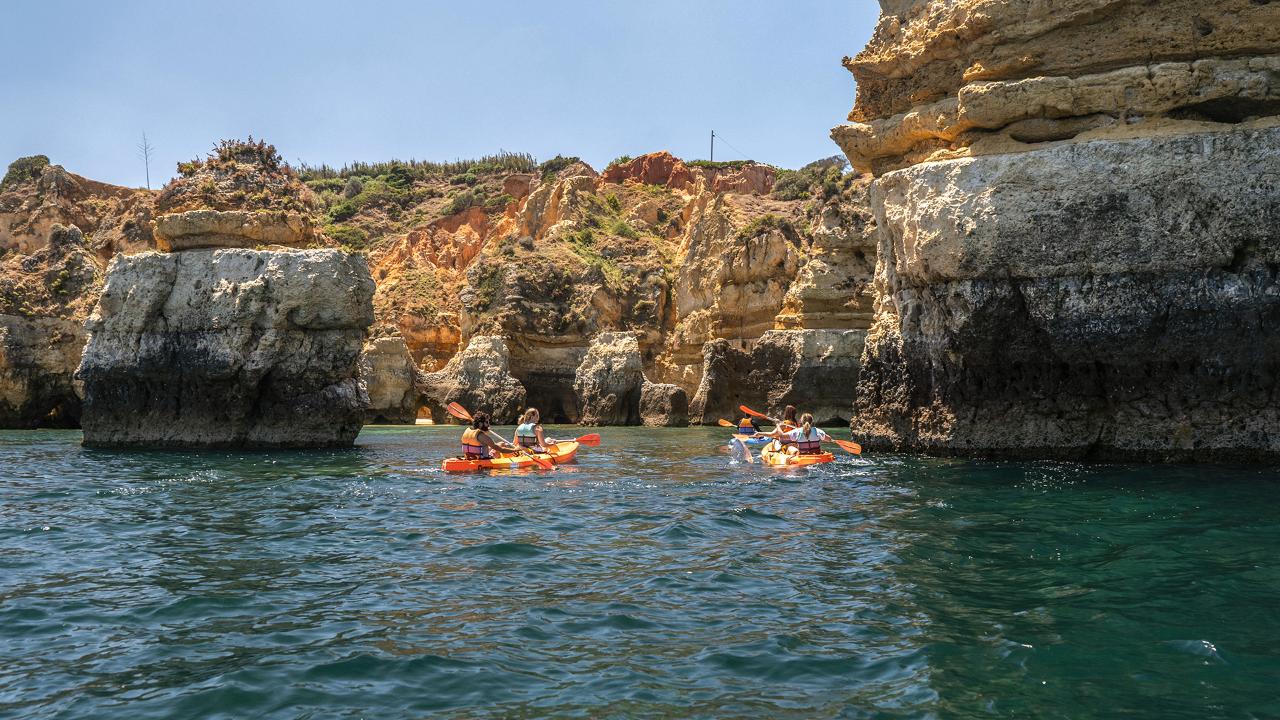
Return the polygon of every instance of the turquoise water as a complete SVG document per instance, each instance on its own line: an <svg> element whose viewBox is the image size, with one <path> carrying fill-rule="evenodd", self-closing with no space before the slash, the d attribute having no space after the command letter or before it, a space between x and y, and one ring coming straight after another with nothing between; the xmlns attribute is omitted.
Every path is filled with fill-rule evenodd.
<svg viewBox="0 0 1280 720"><path fill-rule="evenodd" d="M1270 469L989 463L874 456L792 473L738 465L711 449L723 439L720 431L604 429L606 447L584 453L577 467L515 475L445 476L435 469L458 435L449 428L366 429L356 450L303 453L129 454L82 450L71 432L0 433L0 718L766 717L1243 718L1280 716L1280 483Z"/></svg>

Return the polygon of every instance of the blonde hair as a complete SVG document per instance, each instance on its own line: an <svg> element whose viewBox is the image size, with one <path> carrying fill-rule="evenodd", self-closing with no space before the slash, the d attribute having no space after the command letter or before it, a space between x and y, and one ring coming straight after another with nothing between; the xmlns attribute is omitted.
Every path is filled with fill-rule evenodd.
<svg viewBox="0 0 1280 720"><path fill-rule="evenodd" d="M536 424L540 422L540 412L535 408L528 408L523 414L521 420L521 424L533 423Z"/></svg>
<svg viewBox="0 0 1280 720"><path fill-rule="evenodd" d="M800 421L803 426L805 440L808 440L811 432L814 419L811 413L806 413L800 417Z"/></svg>

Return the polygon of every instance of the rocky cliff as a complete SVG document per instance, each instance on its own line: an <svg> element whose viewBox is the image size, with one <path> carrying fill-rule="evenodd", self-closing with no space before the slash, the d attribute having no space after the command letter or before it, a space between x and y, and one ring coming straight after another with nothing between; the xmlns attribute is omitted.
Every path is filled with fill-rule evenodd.
<svg viewBox="0 0 1280 720"><path fill-rule="evenodd" d="M1280 451L1275 336L1280 215L1280 4L1243 0L1197 2L938 0L931 2L883 2L884 14L869 48L847 63L859 81L858 100L849 123L832 132L855 166L879 174L869 191L877 225L876 315L866 345L853 430L868 446L951 454L1164 460L1271 457Z"/></svg>
<svg viewBox="0 0 1280 720"><path fill-rule="evenodd" d="M85 390L83 425L85 445L113 447L306 447L351 445L363 424L368 399L358 377L358 362L372 314L373 286L363 257L333 250L283 251L225 249L119 256L112 262L101 297L87 325L90 336L78 373Z"/></svg>

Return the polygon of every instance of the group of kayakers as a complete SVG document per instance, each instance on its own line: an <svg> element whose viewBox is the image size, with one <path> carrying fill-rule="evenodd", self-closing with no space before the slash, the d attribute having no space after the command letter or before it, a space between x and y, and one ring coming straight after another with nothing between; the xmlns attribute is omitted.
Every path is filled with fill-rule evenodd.
<svg viewBox="0 0 1280 720"><path fill-rule="evenodd" d="M521 466L520 457L541 465L549 465L555 461L541 457L563 452L561 459L570 460L580 442L591 438L587 445L599 444L598 436L585 436L573 442L554 440L545 435L538 408L529 408L523 413L510 442L491 430L491 416L485 412L469 413L459 406L450 408L450 413L469 422L461 437L462 455L455 461L446 461L462 469L482 469L504 465ZM787 405L781 419L769 418L744 407L746 414L737 424L734 442L749 441L755 445L766 444L760 454L761 460L771 464L810 464L829 460L831 456L823 450L822 443L833 441L827 433L814 426L814 417L807 413L798 416L797 408ZM774 428L768 432L762 431L761 418L771 423ZM721 420L722 425L734 427L733 423ZM748 450L744 456L751 461L752 456Z"/></svg>

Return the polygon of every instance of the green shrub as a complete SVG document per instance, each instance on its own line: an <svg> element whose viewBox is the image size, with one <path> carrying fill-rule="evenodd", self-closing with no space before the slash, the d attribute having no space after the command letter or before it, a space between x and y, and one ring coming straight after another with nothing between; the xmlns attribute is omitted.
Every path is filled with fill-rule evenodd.
<svg viewBox="0 0 1280 720"><path fill-rule="evenodd" d="M610 224L609 229L612 234L633 240L638 239L641 235L628 223L624 219L618 218Z"/></svg>
<svg viewBox="0 0 1280 720"><path fill-rule="evenodd" d="M484 208L488 211L499 211L504 210L510 203L514 202L514 198L508 194L503 193L499 195L491 197L484 201Z"/></svg>
<svg viewBox="0 0 1280 720"><path fill-rule="evenodd" d="M484 195L470 188L455 195L445 209L445 215L455 215L463 212L475 206L484 204Z"/></svg>
<svg viewBox="0 0 1280 720"><path fill-rule="evenodd" d="M630 163L635 159L631 156L627 155L623 155L611 161L607 167L612 167L620 165L625 165Z"/></svg>
<svg viewBox="0 0 1280 720"><path fill-rule="evenodd" d="M10 164L4 177L0 182L0 188L29 181L38 180L45 167L51 165L48 157L44 155L34 155L20 158Z"/></svg>
<svg viewBox="0 0 1280 720"><path fill-rule="evenodd" d="M572 165L581 161L579 157L566 157L559 155L543 163L540 167L541 176L543 181L548 180Z"/></svg>
<svg viewBox="0 0 1280 720"><path fill-rule="evenodd" d="M361 249L365 248L368 240L368 236L366 232L358 228L344 225L329 225L324 228L325 235L326 234L341 245L354 249Z"/></svg>
<svg viewBox="0 0 1280 720"><path fill-rule="evenodd" d="M461 186L473 186L477 184L479 180L478 176L475 173L468 171L469 172L457 174L449 178L449 184Z"/></svg>
<svg viewBox="0 0 1280 720"><path fill-rule="evenodd" d="M615 214L620 213L622 209L622 205L621 201L616 194L610 193L606 196L605 203L609 209L611 211Z"/></svg>
<svg viewBox="0 0 1280 720"><path fill-rule="evenodd" d="M313 180L305 183L309 188L318 194L327 192L334 193L341 193L345 185L344 181L336 178L328 179Z"/></svg>
<svg viewBox="0 0 1280 720"><path fill-rule="evenodd" d="M497 173L531 172L539 167L532 155L504 152L472 160L458 160L451 162L438 162L411 160L406 161L396 160L375 163L355 162L336 169L327 165L311 166L303 164L297 169L298 175L305 180L328 178L346 178L356 176L374 177L391 174L396 167L404 167L412 178L417 179L448 177L468 172L480 174Z"/></svg>
<svg viewBox="0 0 1280 720"><path fill-rule="evenodd" d="M335 205L329 212L329 219L333 222L343 222L355 216L359 211L359 206L352 200L345 200Z"/></svg>
<svg viewBox="0 0 1280 720"><path fill-rule="evenodd" d="M775 231L779 231L789 235L796 234L795 228L790 221L773 214L767 214L757 218L739 231L737 235L738 239L744 241Z"/></svg>

